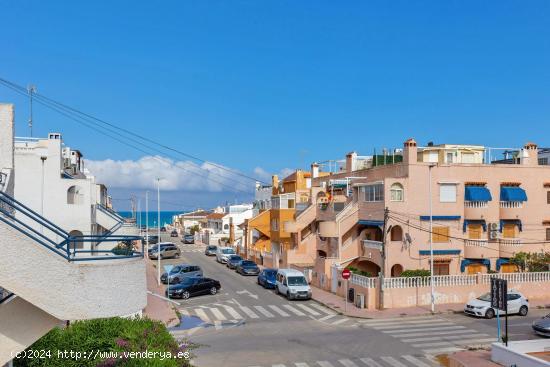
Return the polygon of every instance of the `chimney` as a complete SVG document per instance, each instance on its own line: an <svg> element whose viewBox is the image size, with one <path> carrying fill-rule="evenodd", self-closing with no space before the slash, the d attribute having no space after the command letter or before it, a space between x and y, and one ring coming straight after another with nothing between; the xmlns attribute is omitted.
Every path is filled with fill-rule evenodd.
<svg viewBox="0 0 550 367"><path fill-rule="evenodd" d="M14 104L0 104L0 170L4 168L7 169L14 169Z"/></svg>
<svg viewBox="0 0 550 367"><path fill-rule="evenodd" d="M279 180L278 175L273 175L272 178L272 193L273 195L277 195L279 192Z"/></svg>
<svg viewBox="0 0 550 367"><path fill-rule="evenodd" d="M416 163L418 158L417 157L417 145L416 141L412 138L411 138L404 142L403 159L404 164L409 164Z"/></svg>
<svg viewBox="0 0 550 367"><path fill-rule="evenodd" d="M351 152L346 155L346 172L349 173L353 172L354 171L356 167L357 153L355 152Z"/></svg>
<svg viewBox="0 0 550 367"><path fill-rule="evenodd" d="M525 165L533 166L537 166L538 164L538 147L535 143L529 142L528 141L523 148L520 153L520 164Z"/></svg>
<svg viewBox="0 0 550 367"><path fill-rule="evenodd" d="M319 164L315 162L311 164L311 174L312 178L316 178L319 177Z"/></svg>

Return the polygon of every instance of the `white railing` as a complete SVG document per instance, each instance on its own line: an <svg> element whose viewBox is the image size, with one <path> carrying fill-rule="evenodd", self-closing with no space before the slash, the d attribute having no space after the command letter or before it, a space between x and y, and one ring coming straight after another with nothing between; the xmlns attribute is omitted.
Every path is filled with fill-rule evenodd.
<svg viewBox="0 0 550 367"><path fill-rule="evenodd" d="M500 208L510 209L515 208L522 208L523 206L523 202L517 201L500 201Z"/></svg>
<svg viewBox="0 0 550 367"><path fill-rule="evenodd" d="M477 275L439 275L441 276L425 277L404 277L384 278L384 288L401 288L422 287L431 286L431 280L433 277L434 286L449 286L472 285L477 283Z"/></svg>
<svg viewBox="0 0 550 367"><path fill-rule="evenodd" d="M535 282L550 282L550 272L525 272L523 273L509 273L487 274L482 274L482 283L486 284L490 283L490 279L493 278L505 279L512 283Z"/></svg>
<svg viewBox="0 0 550 367"><path fill-rule="evenodd" d="M498 240L500 245L509 246L521 246L521 239L517 238L503 238Z"/></svg>
<svg viewBox="0 0 550 367"><path fill-rule="evenodd" d="M488 243L488 240L486 239L466 239L465 241L465 245L467 246L486 247L487 247Z"/></svg>
<svg viewBox="0 0 550 367"><path fill-rule="evenodd" d="M363 243L363 247L366 248L372 249L379 250L381 251L383 245L381 241L365 240L363 240L362 243Z"/></svg>
<svg viewBox="0 0 550 367"><path fill-rule="evenodd" d="M340 221L347 217L349 213L350 214L359 210L359 204L360 203L351 201L343 208L343 210L336 214L336 221Z"/></svg>
<svg viewBox="0 0 550 367"><path fill-rule="evenodd" d="M351 284L357 285L366 288L376 288L377 278L375 277L367 277L356 274L352 274L350 280Z"/></svg>
<svg viewBox="0 0 550 367"><path fill-rule="evenodd" d="M488 202L486 201L465 201L464 204L465 208L488 208Z"/></svg>

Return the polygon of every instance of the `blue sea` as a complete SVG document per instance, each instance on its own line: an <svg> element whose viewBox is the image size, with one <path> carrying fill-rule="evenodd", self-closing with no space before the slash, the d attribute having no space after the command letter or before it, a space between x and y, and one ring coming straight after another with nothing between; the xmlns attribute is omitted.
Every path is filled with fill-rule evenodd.
<svg viewBox="0 0 550 367"><path fill-rule="evenodd" d="M168 224L172 223L172 219L174 215L183 213L180 211L160 211L160 218L161 226L164 226ZM149 211L148 216L148 227L157 227L157 221L158 215L156 211ZM136 218L138 226L146 224L146 211L136 212ZM131 211L120 211L119 214L124 217L129 218L133 217ZM139 217L141 213L141 218Z"/></svg>

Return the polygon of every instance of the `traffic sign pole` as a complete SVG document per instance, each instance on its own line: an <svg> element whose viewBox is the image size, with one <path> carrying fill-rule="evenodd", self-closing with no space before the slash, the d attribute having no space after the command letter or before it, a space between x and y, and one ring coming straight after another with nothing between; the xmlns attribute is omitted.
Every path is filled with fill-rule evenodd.
<svg viewBox="0 0 550 367"><path fill-rule="evenodd" d="M347 312L347 306L349 294L348 285L348 280L351 276L351 272L349 269L345 268L342 272L342 277L345 281L345 307L344 309L346 314Z"/></svg>

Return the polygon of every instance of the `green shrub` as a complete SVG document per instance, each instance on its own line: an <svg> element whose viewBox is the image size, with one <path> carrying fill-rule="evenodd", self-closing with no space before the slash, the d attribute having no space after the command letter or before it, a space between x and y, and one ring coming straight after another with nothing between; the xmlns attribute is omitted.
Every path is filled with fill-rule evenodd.
<svg viewBox="0 0 550 367"><path fill-rule="evenodd" d="M406 270L401 273L400 277L426 277L430 276L430 272L429 270L421 269L415 269L413 270Z"/></svg>
<svg viewBox="0 0 550 367"><path fill-rule="evenodd" d="M346 268L352 272L352 273L367 277L371 277L373 276L371 273L357 269L357 268L350 266L349 266Z"/></svg>
<svg viewBox="0 0 550 367"><path fill-rule="evenodd" d="M118 255L123 255L128 256L133 255L134 251L132 243L129 241L124 241L126 242L121 242L116 245L111 251L113 254Z"/></svg>
<svg viewBox="0 0 550 367"><path fill-rule="evenodd" d="M195 347L175 340L162 323L148 319L107 318L74 322L66 328L55 328L28 348L27 351L45 351L49 353L48 358L15 358L14 363L15 367L26 366L30 367L39 366L67 366L71 367L90 366L146 366L191 367L190 359L183 356L185 352L189 353ZM155 357L147 358L131 357L114 358L114 353L110 356L95 354L100 353L118 352L120 356L124 352L146 352L164 353L164 360L160 354ZM79 358L62 353L82 353ZM168 352L173 356L180 354L182 358L168 358ZM22 352L21 357L26 353Z"/></svg>

